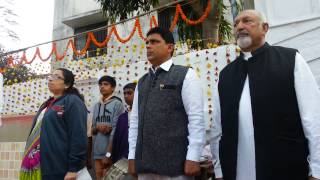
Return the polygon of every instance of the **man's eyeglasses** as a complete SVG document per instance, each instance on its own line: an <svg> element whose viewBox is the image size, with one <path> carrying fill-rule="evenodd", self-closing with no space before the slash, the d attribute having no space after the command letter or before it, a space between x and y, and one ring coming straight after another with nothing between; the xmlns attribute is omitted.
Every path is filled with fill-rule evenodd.
<svg viewBox="0 0 320 180"><path fill-rule="evenodd" d="M60 80L58 79L63 80L64 80L64 78L59 76L60 75L55 74L51 74L47 77L49 81L50 80Z"/></svg>

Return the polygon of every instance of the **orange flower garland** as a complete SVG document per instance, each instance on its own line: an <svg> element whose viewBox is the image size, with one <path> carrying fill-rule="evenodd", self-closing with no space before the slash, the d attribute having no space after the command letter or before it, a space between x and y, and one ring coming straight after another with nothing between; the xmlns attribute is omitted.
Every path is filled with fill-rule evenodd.
<svg viewBox="0 0 320 180"><path fill-rule="evenodd" d="M133 36L137 28L137 25L140 25L138 18L137 18L135 22L134 28L133 29L130 34L127 38L123 39L119 36L118 31L116 29L115 24L113 27L115 28L114 33L118 41L122 43L126 43L126 42L130 41L130 40Z"/></svg>
<svg viewBox="0 0 320 180"><path fill-rule="evenodd" d="M145 41L146 41L146 37L143 36L142 28L140 22L140 20L138 19L136 19L136 23L134 24L136 24L136 28L138 28L138 34L141 39Z"/></svg>
<svg viewBox="0 0 320 180"><path fill-rule="evenodd" d="M150 20L150 28L152 28L154 24L154 27L157 27L158 26L157 21L155 17L156 16L152 16Z"/></svg>
<svg viewBox="0 0 320 180"><path fill-rule="evenodd" d="M177 24L179 17L179 11L178 7L179 3L176 8L176 10L174 18L169 29L172 33L173 31L173 30Z"/></svg>
<svg viewBox="0 0 320 180"><path fill-rule="evenodd" d="M64 59L70 46L72 50L75 55L82 55L86 53L89 47L91 42L98 47L105 47L110 40L113 33L118 41L124 44L131 40L131 39L137 30L140 38L145 41L146 37L143 34L141 25L140 20L136 17L135 23L133 29L127 38L121 38L117 30L115 25L112 26L110 31L107 36L102 42L98 42L93 32L87 33L87 38L85 46L80 52L77 50L73 39L70 39L67 44L66 48L62 54L62 55L58 54L56 41L52 43L52 49L50 53L47 58L42 58L39 47L37 47L34 55L30 61L28 61L26 56L26 52L23 52L22 56L20 60L16 65L23 64L31 64L36 58L38 56L40 60L44 62L49 60L54 53L56 60L60 61ZM208 3L204 13L198 20L192 20L188 19L182 9L180 4L176 4L176 10L175 15L170 27L170 31L173 31L178 21L180 15L182 19L189 25L196 25L202 23L208 16L211 10L211 4L210 0L208 0ZM150 17L150 28L158 26L155 16ZM7 63L8 66L16 66L11 55ZM0 69L0 73L3 72L3 69Z"/></svg>
<svg viewBox="0 0 320 180"><path fill-rule="evenodd" d="M89 32L88 34L90 37L92 41L97 47L102 48L100 47L105 47L108 43L111 37L113 32L115 29L115 27L113 26L108 34L106 38L103 42L99 43L96 39L93 32Z"/></svg>
<svg viewBox="0 0 320 180"><path fill-rule="evenodd" d="M193 26L202 23L208 16L211 10L211 2L212 1L208 0L208 3L204 13L198 20L192 20L188 19L182 9L180 4L177 4L176 9L175 15L170 27L170 31L172 32L175 27L176 26L180 15L183 21L185 21L188 25L192 25Z"/></svg>
<svg viewBox="0 0 320 180"><path fill-rule="evenodd" d="M40 50L37 46L38 52L38 56L40 59L40 60L44 62L49 60L53 53L53 48L47 58L44 59L44 57L43 59L40 53Z"/></svg>

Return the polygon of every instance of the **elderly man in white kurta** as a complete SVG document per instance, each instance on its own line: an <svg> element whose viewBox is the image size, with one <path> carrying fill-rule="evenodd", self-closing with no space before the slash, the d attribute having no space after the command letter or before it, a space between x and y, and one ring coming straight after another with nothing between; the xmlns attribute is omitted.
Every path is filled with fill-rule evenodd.
<svg viewBox="0 0 320 180"><path fill-rule="evenodd" d="M213 134L211 144L212 151L214 158L214 166L216 177L226 180L312 180L320 179L320 92L315 80L307 64L301 55L294 49L276 46L271 46L265 42L265 36L268 30L268 26L263 15L256 10L247 10L240 13L235 20L235 34L237 43L241 49L241 55L234 61L225 67L220 74L217 93L215 97L215 106Z"/></svg>

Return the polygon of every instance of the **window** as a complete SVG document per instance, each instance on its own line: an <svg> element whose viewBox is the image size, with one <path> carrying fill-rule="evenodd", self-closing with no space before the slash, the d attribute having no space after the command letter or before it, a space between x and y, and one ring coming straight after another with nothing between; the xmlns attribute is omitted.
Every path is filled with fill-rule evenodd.
<svg viewBox="0 0 320 180"><path fill-rule="evenodd" d="M105 22L101 22L103 23L99 23L90 25L83 27L77 28L74 30L74 34L77 34L82 33L88 31L94 30L94 29L106 26L108 24ZM87 38L87 34L85 33L86 34L81 34L76 36L75 39L75 45L77 49L78 50L82 50L85 46ZM107 29L101 29L103 30L95 31L93 32L98 42L102 42L106 37L108 34L108 33ZM87 52L86 57L93 57L97 56L97 46L95 45L91 42L89 47L87 50ZM105 48L100 48L100 54L108 52L107 51L106 46ZM77 57L75 54L74 57L75 59L79 59L82 57Z"/></svg>

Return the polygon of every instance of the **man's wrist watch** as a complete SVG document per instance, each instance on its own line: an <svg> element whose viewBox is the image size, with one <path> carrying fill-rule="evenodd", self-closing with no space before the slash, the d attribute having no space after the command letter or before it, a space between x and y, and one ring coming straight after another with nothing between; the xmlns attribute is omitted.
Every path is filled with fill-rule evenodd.
<svg viewBox="0 0 320 180"><path fill-rule="evenodd" d="M111 157L111 153L109 152L108 152L104 155L108 158L110 158Z"/></svg>

